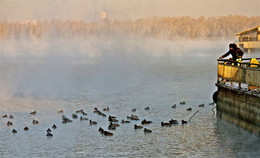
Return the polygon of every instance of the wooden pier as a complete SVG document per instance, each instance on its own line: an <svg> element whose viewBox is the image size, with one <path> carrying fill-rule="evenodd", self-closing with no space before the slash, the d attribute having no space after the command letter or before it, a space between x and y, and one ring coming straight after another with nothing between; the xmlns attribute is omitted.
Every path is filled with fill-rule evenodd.
<svg viewBox="0 0 260 158"><path fill-rule="evenodd" d="M248 57L247 59L243 59L241 63L229 61L230 60L218 60L218 77L216 85L218 88L217 92L214 93L213 98L216 103L217 107L217 116L228 121L233 123L260 136L260 63L260 58L256 58L252 59Z"/></svg>

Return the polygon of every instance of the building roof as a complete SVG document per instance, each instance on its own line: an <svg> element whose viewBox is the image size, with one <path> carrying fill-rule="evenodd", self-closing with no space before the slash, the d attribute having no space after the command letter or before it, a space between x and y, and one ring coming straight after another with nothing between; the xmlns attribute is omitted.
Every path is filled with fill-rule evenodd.
<svg viewBox="0 0 260 158"><path fill-rule="evenodd" d="M239 36L240 35L248 32L256 29L256 30L259 29L260 31L260 26L256 26L258 27L255 27L251 29L241 32L234 34L237 36Z"/></svg>

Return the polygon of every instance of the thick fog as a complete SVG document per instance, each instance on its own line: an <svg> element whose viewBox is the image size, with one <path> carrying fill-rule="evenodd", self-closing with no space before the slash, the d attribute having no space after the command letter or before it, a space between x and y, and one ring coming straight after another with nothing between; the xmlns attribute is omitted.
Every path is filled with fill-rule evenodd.
<svg viewBox="0 0 260 158"><path fill-rule="evenodd" d="M150 39L136 38L110 37L98 38L93 37L89 39L74 39L70 40L58 39L34 40L5 40L0 43L0 71L1 75L0 82L0 95L2 99L6 98L26 96L41 97L46 97L50 98L61 95L70 95L74 90L77 91L76 87L80 85L80 82L87 82L91 87L109 86L112 88L123 86L125 82L130 82L144 76L155 75L160 75L164 72L178 72L184 70L189 65L191 69L195 65L207 66L209 64L214 67L217 58L227 51L227 41L167 41Z"/></svg>

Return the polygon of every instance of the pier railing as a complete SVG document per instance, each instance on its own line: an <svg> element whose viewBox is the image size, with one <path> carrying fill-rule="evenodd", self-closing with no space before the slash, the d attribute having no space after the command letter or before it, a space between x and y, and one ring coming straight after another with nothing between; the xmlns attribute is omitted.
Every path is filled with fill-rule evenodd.
<svg viewBox="0 0 260 158"><path fill-rule="evenodd" d="M229 60L222 59L218 59L218 79L217 83L219 84L221 83L225 84L226 82L230 82L231 84L235 82L238 83L238 88L241 88L241 84L245 84L246 85L248 89L260 89L260 58L245 58L241 60L243 61L241 62L236 62Z"/></svg>

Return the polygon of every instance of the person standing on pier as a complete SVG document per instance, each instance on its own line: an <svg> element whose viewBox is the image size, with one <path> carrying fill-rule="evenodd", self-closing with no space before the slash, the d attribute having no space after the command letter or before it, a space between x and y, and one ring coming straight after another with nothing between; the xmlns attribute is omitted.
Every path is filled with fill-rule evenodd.
<svg viewBox="0 0 260 158"><path fill-rule="evenodd" d="M226 57L231 54L232 56L232 61L235 62L240 62L242 61L242 57L244 53L240 48L238 48L236 44L232 43L230 44L229 45L229 51L220 57L218 58L221 59L222 59ZM237 65L237 63L234 64Z"/></svg>

